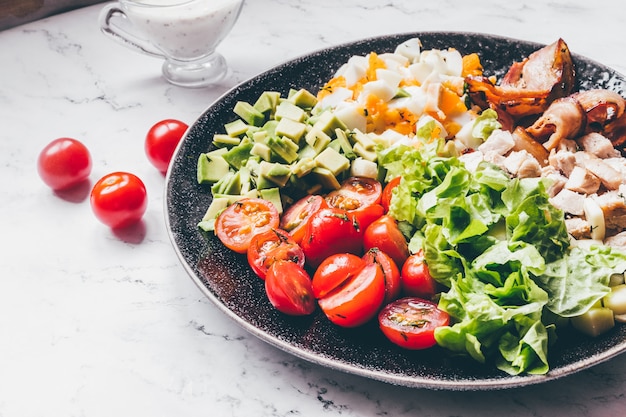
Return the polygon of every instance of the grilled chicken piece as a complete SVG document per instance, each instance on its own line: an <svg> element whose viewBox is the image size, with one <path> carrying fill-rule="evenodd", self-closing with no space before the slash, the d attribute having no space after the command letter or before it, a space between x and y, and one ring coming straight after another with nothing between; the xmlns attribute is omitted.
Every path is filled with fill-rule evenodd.
<svg viewBox="0 0 626 417"><path fill-rule="evenodd" d="M593 155L586 152L578 152L574 154L576 158L576 163L577 165L585 168L599 178L602 184L609 190L615 190L619 188L622 183L622 178L621 173L605 162L601 159Z"/></svg>
<svg viewBox="0 0 626 417"><path fill-rule="evenodd" d="M491 103L517 119L527 116L541 113L547 109L551 102L558 98L565 97L572 93L575 81L575 72L569 48L563 40L559 40L534 52L522 61L514 63L502 80L500 85L493 84L488 77L480 76L470 76L466 78L470 94L476 103L482 103L485 109Z"/></svg>
<svg viewBox="0 0 626 417"><path fill-rule="evenodd" d="M587 221L582 218L578 217L573 217L565 219L566 228L568 232L573 238L578 239L589 239L591 236L591 225Z"/></svg>
<svg viewBox="0 0 626 417"><path fill-rule="evenodd" d="M584 195L564 188L559 192L555 196L549 200L555 207L561 210L566 213L569 213L576 216L582 216L584 213L584 202L587 197Z"/></svg>
<svg viewBox="0 0 626 417"><path fill-rule="evenodd" d="M568 177L571 173L576 165L576 157L574 152L563 150L556 151L552 150L549 157L549 164L563 174Z"/></svg>
<svg viewBox="0 0 626 417"><path fill-rule="evenodd" d="M584 194L591 194L595 193L599 190L601 183L600 179L583 167L575 166L570 175L564 187L567 189Z"/></svg>
<svg viewBox="0 0 626 417"><path fill-rule="evenodd" d="M622 189L618 191L615 190L604 193L600 195L594 195L589 198L593 198L603 211L606 229L621 231L626 228L626 197L624 193L626 191L625 187L621 187Z"/></svg>
<svg viewBox="0 0 626 417"><path fill-rule="evenodd" d="M595 132L591 132L581 137L578 141L584 150L585 151L598 157L603 159L608 158L615 158L621 156L620 152L615 148L609 139L600 134Z"/></svg>

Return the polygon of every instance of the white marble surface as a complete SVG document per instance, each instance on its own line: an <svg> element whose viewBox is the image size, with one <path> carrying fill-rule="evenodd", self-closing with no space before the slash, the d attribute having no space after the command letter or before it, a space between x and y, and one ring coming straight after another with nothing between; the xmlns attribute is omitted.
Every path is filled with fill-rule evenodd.
<svg viewBox="0 0 626 417"><path fill-rule="evenodd" d="M100 4L0 32L0 232L2 247L0 258L0 417L62 416L377 416L622 416L626 407L626 358L625 354L575 375L546 384L495 392L451 392L401 388L322 368L275 349L243 331L201 295L179 263L168 238L163 217L163 176L148 163L143 152L143 136L154 122L171 116L192 123L211 102L233 85L285 60L328 46L380 34L430 30L486 32L545 43L564 37L572 50L626 73L625 9L619 0L596 2L572 0L502 2L494 0L456 1L247 0L238 24L220 48L232 67L232 76L215 88L188 90L166 84L160 76L160 61L128 50L102 36L96 25ZM42 146L60 135L78 138L90 148L94 159L92 181L113 170L130 170L145 180L149 194L149 208L141 225L123 234L115 234L95 220L86 199L87 189L61 196L49 191L36 174L35 161Z"/></svg>

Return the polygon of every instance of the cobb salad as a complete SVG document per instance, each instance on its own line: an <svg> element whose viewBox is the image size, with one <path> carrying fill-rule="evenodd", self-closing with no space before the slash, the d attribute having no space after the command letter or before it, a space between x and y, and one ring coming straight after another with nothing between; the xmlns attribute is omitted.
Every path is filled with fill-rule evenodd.
<svg viewBox="0 0 626 417"><path fill-rule="evenodd" d="M592 336L607 331L626 314L624 275L626 256L622 251L625 162L617 148L624 139L624 99L607 90L572 92L574 69L566 44L560 39L513 66L502 80L493 79L482 67L478 53L463 56L456 50L422 50L419 38L400 44L394 52L351 57L319 91L293 90L283 97L279 92L265 91L255 103L238 102L233 110L237 117L214 136L212 148L198 158L198 182L209 185L214 198L199 226L218 235L227 247L247 255L254 272L265 280L269 301L287 314L310 314L319 307L337 325L358 326L377 317L385 334L382 315L394 301L403 300L406 308L442 312L447 316L432 329L424 324L435 316L415 321L407 310L392 312L400 342L409 338L406 327L429 331L433 342L418 342L417 349L433 345L492 364L510 374L548 372L548 350L561 326L573 326ZM435 284L429 290L410 288L403 266L410 256L421 258L422 277L428 275ZM379 250L390 244L367 232L382 217L401 233L389 250ZM374 190L375 199L365 204L362 190ZM381 260L381 256L403 247L403 239L407 251ZM254 218L248 225L241 222L242 211ZM322 235L310 223L327 223ZM358 313L344 305L358 299ZM326 271L350 264L339 274ZM300 298L295 307L289 297L295 293ZM281 253L267 252L279 246Z"/></svg>

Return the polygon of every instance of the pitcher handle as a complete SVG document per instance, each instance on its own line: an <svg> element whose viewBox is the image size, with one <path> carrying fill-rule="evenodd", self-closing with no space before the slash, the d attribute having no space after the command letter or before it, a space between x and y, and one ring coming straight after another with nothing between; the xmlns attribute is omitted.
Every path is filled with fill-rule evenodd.
<svg viewBox="0 0 626 417"><path fill-rule="evenodd" d="M102 32L109 37L125 46L150 56L162 58L166 56L145 40L116 24L115 20L119 18L124 21L129 22L128 16L115 2L104 7L101 11L99 17L99 24Z"/></svg>

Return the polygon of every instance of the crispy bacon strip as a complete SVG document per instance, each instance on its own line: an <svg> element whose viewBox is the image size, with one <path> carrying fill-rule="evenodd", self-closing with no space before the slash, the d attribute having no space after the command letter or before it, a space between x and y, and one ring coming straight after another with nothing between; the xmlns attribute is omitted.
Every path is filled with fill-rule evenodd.
<svg viewBox="0 0 626 417"><path fill-rule="evenodd" d="M569 49L564 40L560 39L555 42L536 51L522 61L513 64L502 80L501 85L495 85L486 77L468 76L466 79L471 97L478 103L491 104L499 107L515 118L520 118L541 113L548 108L551 102L558 98L570 95L573 90L575 81L575 71Z"/></svg>
<svg viewBox="0 0 626 417"><path fill-rule="evenodd" d="M542 142L544 147L549 151L557 147L562 139L575 138L584 131L586 119L585 113L579 102L572 97L569 96L555 100L535 122L535 123L526 129L527 132L540 142Z"/></svg>

